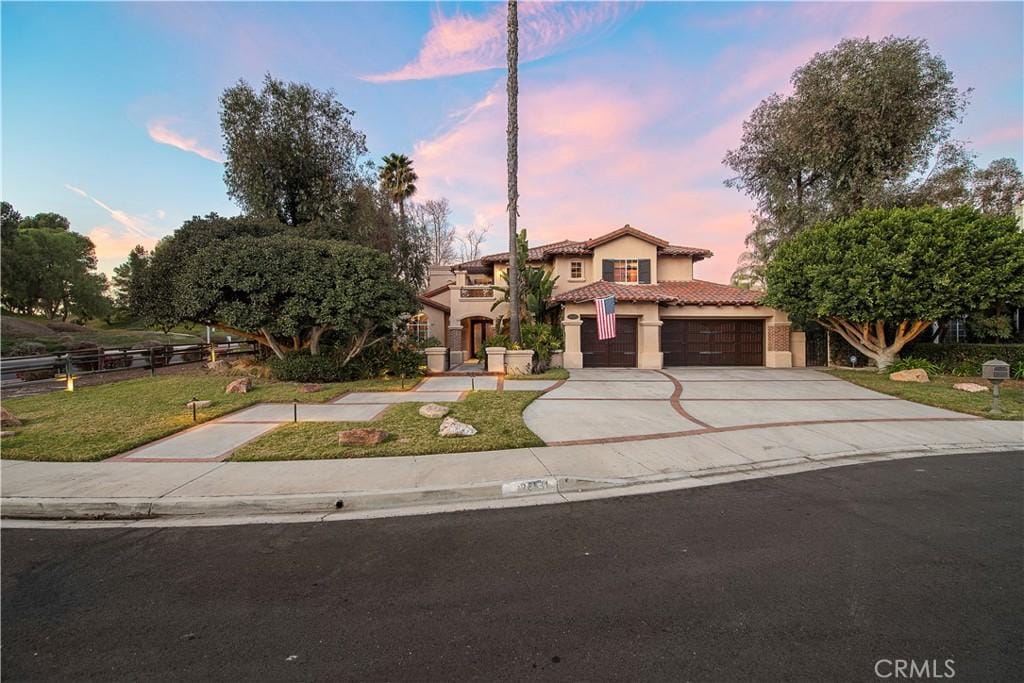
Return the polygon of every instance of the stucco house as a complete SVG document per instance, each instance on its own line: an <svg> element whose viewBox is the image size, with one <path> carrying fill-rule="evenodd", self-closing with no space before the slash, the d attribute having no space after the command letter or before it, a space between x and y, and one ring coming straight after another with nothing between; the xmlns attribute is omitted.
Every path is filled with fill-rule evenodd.
<svg viewBox="0 0 1024 683"><path fill-rule="evenodd" d="M622 228L585 241L566 240L529 249L529 265L548 269L558 276L551 304L559 307L565 339L564 364L567 368L602 367L630 367L657 369L667 366L746 366L791 367L804 365L804 333L792 331L787 313L759 304L762 293L693 278L693 263L713 256L707 249L676 245L627 225ZM508 253L500 253L456 265L431 267L429 287L418 297L424 307L416 322L421 335L437 337L448 346L453 366L473 356L492 333L498 318L508 314L504 302L492 311L495 295L492 285L504 282L500 274L507 269ZM594 300L611 295L616 296L616 338L598 341Z"/></svg>

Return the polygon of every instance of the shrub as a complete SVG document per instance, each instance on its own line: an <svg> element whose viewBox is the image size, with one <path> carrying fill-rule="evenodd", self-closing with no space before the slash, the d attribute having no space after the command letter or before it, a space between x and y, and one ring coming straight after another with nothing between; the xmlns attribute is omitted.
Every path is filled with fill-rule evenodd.
<svg viewBox="0 0 1024 683"><path fill-rule="evenodd" d="M1015 379L1024 380L1024 361L1019 361L1011 366L1011 376Z"/></svg>
<svg viewBox="0 0 1024 683"><path fill-rule="evenodd" d="M942 373L958 376L977 376L981 374L981 364L992 359L1004 360L1013 367L1024 362L1024 344L936 344L924 342L913 345L906 352L909 356L933 362Z"/></svg>
<svg viewBox="0 0 1024 683"><path fill-rule="evenodd" d="M418 376L426 361L425 354L414 345L402 344L392 349L388 361L387 372L392 375L403 379Z"/></svg>
<svg viewBox="0 0 1024 683"><path fill-rule="evenodd" d="M478 350L475 357L480 360L486 360L486 347L503 347L507 349L514 348L510 337L506 334L495 334L488 338L487 338Z"/></svg>
<svg viewBox="0 0 1024 683"><path fill-rule="evenodd" d="M41 355L46 353L47 349L46 345L42 343L33 341L21 341L10 346L7 353L8 356L24 356Z"/></svg>
<svg viewBox="0 0 1024 683"><path fill-rule="evenodd" d="M343 369L338 359L332 354L313 356L306 352L294 352L285 354L284 358L274 358L270 360L270 365L272 376L279 380L305 383L342 381Z"/></svg>
<svg viewBox="0 0 1024 683"><path fill-rule="evenodd" d="M543 323L534 323L522 326L521 332L523 343L523 347L534 351L534 364L536 369L541 370L546 369L553 351L561 347L562 339L558 330L554 325Z"/></svg>
<svg viewBox="0 0 1024 683"><path fill-rule="evenodd" d="M911 369L923 369L929 376L942 374L941 368L934 363L928 360L911 356L908 356L895 361L886 369L889 373Z"/></svg>
<svg viewBox="0 0 1024 683"><path fill-rule="evenodd" d="M420 349L424 349L434 347L446 347L445 343L435 337L428 337L424 339L414 339L410 340L412 345Z"/></svg>

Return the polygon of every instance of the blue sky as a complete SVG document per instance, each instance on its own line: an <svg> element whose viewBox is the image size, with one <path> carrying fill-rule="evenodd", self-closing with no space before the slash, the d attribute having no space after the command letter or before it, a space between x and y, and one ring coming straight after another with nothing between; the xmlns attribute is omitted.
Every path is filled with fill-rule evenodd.
<svg viewBox="0 0 1024 683"><path fill-rule="evenodd" d="M264 73L335 90L366 135L374 159L395 150L412 156L420 174L420 199L445 196L452 201L459 230L490 224L496 249L504 224L504 116L503 5L471 3L2 3L2 195L24 214L53 210L70 217L74 229L92 236L107 272L139 241L149 246L194 214L238 212L223 190L217 96L241 77L257 83ZM909 35L926 38L957 76L958 86L975 88L968 115L954 136L970 141L982 164L1004 155L1022 161L1024 22L1021 3L954 3L874 4L626 3L521 4L521 220L533 242L598 235L627 222L680 243L712 248L717 257L699 265L697 277L726 280L749 227L750 201L724 186L723 153L738 141L741 123L756 103L773 91L785 91L793 69L847 36Z"/></svg>

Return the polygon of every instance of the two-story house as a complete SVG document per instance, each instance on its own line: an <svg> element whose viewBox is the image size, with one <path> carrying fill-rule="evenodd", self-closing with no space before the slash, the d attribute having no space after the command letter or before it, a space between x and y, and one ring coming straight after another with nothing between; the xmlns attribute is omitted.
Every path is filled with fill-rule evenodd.
<svg viewBox="0 0 1024 683"><path fill-rule="evenodd" d="M558 276L551 304L558 306L565 337L564 364L567 368L602 367L631 367L658 369L667 366L751 366L788 367L804 365L804 334L791 331L787 313L759 304L762 293L692 278L694 262L713 256L709 250L676 245L627 225L620 229L585 241L566 240L529 249L529 265L548 269ZM492 311L495 295L491 285L504 282L500 274L507 269L508 253L500 253L457 265L432 268L429 288L419 296L425 308L418 318L422 336L433 336L447 343L453 365L473 356L493 330L498 318L508 314L504 302ZM617 328L615 339L598 340L594 299L615 295Z"/></svg>

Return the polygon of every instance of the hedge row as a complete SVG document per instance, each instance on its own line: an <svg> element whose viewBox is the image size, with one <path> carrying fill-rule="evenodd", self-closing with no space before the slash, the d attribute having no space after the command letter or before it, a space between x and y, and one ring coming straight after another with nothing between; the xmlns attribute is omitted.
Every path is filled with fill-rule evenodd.
<svg viewBox="0 0 1024 683"><path fill-rule="evenodd" d="M944 374L967 376L977 376L981 374L981 365L986 361L994 359L1002 360L1010 364L1012 369L1024 365L1024 344L972 344L968 343L952 344L938 344L925 342L914 344L903 349L900 355L905 358L910 357L928 360L938 366Z"/></svg>
<svg viewBox="0 0 1024 683"><path fill-rule="evenodd" d="M299 382L336 382L375 378L385 375L400 377L413 377L419 374L421 366L425 365L425 356L422 351L412 346L402 345L395 347L385 344L378 344L365 351L347 364L343 362L342 354L335 349L325 349L322 355L312 356L307 351L287 353L283 359L273 358L269 362L273 378L277 380Z"/></svg>

